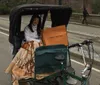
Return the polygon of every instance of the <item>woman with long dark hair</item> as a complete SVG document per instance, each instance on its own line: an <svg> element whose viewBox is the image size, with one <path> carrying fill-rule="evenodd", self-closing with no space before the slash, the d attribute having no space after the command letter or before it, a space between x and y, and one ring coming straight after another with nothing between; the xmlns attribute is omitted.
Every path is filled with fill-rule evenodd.
<svg viewBox="0 0 100 85"><path fill-rule="evenodd" d="M25 38L26 42L23 43L21 47L18 51L14 57L12 61L8 67L5 72L8 73L12 72L12 79L13 85L19 85L18 82L18 80L25 78L33 78L34 76L34 71L35 73L34 69L34 65L35 61L34 52L37 47L41 46L41 41L40 37L41 29L40 30L41 26L40 28L41 24L41 20L39 16L37 15L33 15L29 23L25 28L24 32L25 34ZM25 85L27 85L26 83Z"/></svg>
<svg viewBox="0 0 100 85"><path fill-rule="evenodd" d="M26 41L35 41L39 42L40 40L41 26L40 28L41 24L41 19L39 15L33 15L31 19L29 24L25 27L24 34L25 32L25 37Z"/></svg>

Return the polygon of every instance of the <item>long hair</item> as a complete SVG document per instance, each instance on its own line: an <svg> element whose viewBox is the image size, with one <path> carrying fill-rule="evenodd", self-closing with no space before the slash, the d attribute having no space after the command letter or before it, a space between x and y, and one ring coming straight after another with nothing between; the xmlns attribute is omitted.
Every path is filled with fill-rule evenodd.
<svg viewBox="0 0 100 85"><path fill-rule="evenodd" d="M32 33L33 32L34 32L32 28L32 24L35 18L38 18L39 20L39 22L37 26L37 32L38 36L40 36L41 30L41 20L40 16L36 15L33 15L31 19L29 24L28 25L28 26Z"/></svg>

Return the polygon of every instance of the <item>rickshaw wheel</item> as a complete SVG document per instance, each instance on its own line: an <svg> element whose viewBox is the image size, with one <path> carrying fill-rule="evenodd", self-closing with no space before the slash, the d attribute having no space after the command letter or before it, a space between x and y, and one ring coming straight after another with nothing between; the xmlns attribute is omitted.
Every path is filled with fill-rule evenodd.
<svg viewBox="0 0 100 85"><path fill-rule="evenodd" d="M57 80L53 80L55 81L52 81L52 85L60 85L58 81Z"/></svg>

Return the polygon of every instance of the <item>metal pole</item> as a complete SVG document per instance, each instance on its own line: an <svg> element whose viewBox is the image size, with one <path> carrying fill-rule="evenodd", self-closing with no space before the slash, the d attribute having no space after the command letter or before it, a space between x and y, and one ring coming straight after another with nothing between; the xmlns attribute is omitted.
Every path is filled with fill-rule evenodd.
<svg viewBox="0 0 100 85"><path fill-rule="evenodd" d="M85 0L83 0L83 10L85 7Z"/></svg>
<svg viewBox="0 0 100 85"><path fill-rule="evenodd" d="M62 5L62 0L60 0L58 1L59 5Z"/></svg>

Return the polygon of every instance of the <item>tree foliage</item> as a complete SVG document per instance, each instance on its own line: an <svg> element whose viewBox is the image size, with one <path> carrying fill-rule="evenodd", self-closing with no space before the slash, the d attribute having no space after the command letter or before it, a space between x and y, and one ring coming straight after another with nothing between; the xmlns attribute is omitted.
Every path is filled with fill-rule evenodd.
<svg viewBox="0 0 100 85"><path fill-rule="evenodd" d="M100 13L100 0L93 0L92 7L93 13L97 14Z"/></svg>
<svg viewBox="0 0 100 85"><path fill-rule="evenodd" d="M6 14L9 13L12 8L18 5L21 5L21 4L30 4L31 3L37 2L37 3L47 3L48 2L49 3L51 1L53 2L54 1L55 4L57 4L58 3L58 0L0 0L0 14ZM68 3L66 5L69 4L69 1L72 3L75 2L78 2L74 4L72 4L73 6L72 7L73 7L73 10L75 9L75 12L80 12L83 11L81 10L82 8L81 7L77 7L82 4L82 1L84 1L87 7L88 5L87 3L90 3L90 1L92 1L92 11L93 11L93 13L97 13L97 14L100 13L100 0L65 0L67 2L68 1ZM62 3L64 0L62 0ZM74 1L72 2L72 1ZM78 3L80 3L78 4ZM77 4L77 5L76 4ZM75 5L75 6L74 6ZM78 10L79 9L79 10Z"/></svg>

